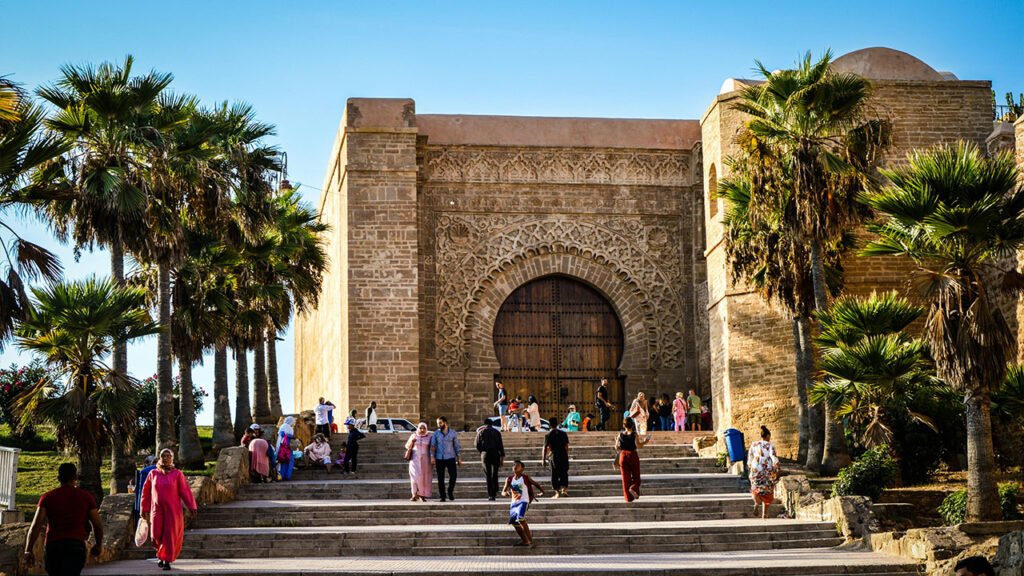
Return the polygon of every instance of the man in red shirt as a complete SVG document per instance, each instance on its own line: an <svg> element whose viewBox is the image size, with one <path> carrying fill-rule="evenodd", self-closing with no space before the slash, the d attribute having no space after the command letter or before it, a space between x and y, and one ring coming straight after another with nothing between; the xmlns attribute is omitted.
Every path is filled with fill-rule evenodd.
<svg viewBox="0 0 1024 576"><path fill-rule="evenodd" d="M77 576L81 574L86 560L87 523L91 524L95 537L95 543L91 550L92 556L98 556L102 549L103 531L95 498L92 494L77 487L77 469L74 464L66 463L58 467L59 488L46 493L41 497L28 534L24 555L26 564L31 567L35 562L32 549L44 522L47 524L45 539L45 568L49 576Z"/></svg>

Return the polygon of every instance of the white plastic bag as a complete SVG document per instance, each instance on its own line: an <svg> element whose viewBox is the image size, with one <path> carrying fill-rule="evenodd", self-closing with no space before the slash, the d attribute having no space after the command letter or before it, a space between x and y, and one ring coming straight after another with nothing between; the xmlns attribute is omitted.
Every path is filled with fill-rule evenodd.
<svg viewBox="0 0 1024 576"><path fill-rule="evenodd" d="M138 522L136 531L135 532L134 542L137 547L141 547L145 545L149 538L150 530L150 526L148 521L142 518L140 518Z"/></svg>

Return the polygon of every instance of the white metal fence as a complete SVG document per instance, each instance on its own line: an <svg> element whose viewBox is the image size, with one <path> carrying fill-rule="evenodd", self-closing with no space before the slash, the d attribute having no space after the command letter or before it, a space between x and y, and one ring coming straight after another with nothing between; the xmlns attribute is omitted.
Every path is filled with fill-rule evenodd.
<svg viewBox="0 0 1024 576"><path fill-rule="evenodd" d="M0 447L0 508L11 511L16 510L16 493L17 475L19 454L21 450L16 448Z"/></svg>

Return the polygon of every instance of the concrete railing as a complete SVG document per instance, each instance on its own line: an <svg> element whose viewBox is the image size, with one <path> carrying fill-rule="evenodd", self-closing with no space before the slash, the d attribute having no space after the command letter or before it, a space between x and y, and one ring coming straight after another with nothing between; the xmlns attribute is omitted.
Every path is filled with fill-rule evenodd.
<svg viewBox="0 0 1024 576"><path fill-rule="evenodd" d="M16 448L0 447L0 509L7 511L12 511L16 510L16 496L17 476L19 455L21 450Z"/></svg>

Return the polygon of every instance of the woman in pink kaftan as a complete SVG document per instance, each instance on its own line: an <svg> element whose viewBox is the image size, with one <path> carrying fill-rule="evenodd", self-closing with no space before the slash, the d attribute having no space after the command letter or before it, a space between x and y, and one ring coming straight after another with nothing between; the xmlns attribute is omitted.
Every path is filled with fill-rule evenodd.
<svg viewBox="0 0 1024 576"><path fill-rule="evenodd" d="M156 549L160 567L165 570L170 570L170 564L176 560L180 553L183 541L185 520L182 508L183 503L192 515L197 509L191 489L183 473L174 467L174 456L172 450L164 449L160 454L160 463L148 476L141 495L141 516L149 522L151 539Z"/></svg>
<svg viewBox="0 0 1024 576"><path fill-rule="evenodd" d="M270 449L269 444L262 436L262 430L257 430L257 435L250 443L248 447L250 454L250 470L253 475L253 480L257 482L267 482L270 478L270 459L268 453Z"/></svg>
<svg viewBox="0 0 1024 576"><path fill-rule="evenodd" d="M426 422L420 422L417 431L410 436L406 444L406 451L411 450L411 457L409 461L409 473L411 485L412 501L424 501L432 496L432 468L430 460L430 442L431 436L428 432L428 428Z"/></svg>

